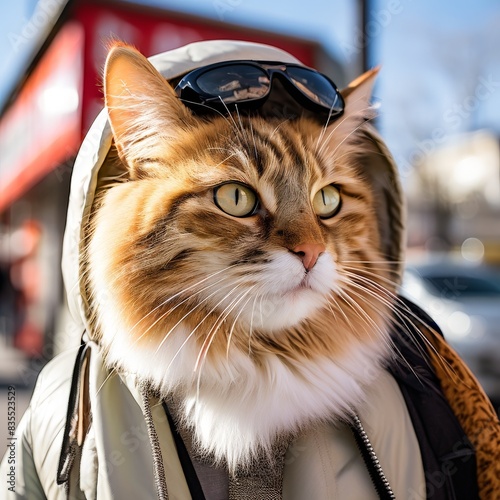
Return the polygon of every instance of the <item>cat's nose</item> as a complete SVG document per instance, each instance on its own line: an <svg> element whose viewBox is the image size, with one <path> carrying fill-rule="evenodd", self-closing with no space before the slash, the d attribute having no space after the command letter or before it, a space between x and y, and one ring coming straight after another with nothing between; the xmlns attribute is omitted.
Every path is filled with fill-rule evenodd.
<svg viewBox="0 0 500 500"><path fill-rule="evenodd" d="M306 243L296 246L292 251L301 258L303 264L305 269L309 271L313 268L317 261L320 255L325 252L326 248L324 244L314 243Z"/></svg>

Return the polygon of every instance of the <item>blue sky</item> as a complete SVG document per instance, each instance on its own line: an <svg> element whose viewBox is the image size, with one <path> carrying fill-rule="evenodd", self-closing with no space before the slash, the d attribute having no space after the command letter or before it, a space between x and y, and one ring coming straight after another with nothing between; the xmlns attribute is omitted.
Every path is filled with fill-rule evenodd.
<svg viewBox="0 0 500 500"><path fill-rule="evenodd" d="M500 2L496 0L371 0L370 24L365 29L369 34L371 65L382 64L382 69L374 95L381 105L378 124L393 153L402 165L417 157L431 135L442 129L444 136L439 143L464 131L487 127L500 135ZM346 65L352 65L360 53L356 42L360 30L354 29L358 3L353 0L289 0L285 3L266 0L149 0L144 2L238 24L244 24L315 39L319 41ZM9 86L9 77L25 64L29 56L28 43L15 47L15 36L23 32L33 12L36 0L16 0L0 4L0 100ZM53 2L61 0L43 0Z"/></svg>
<svg viewBox="0 0 500 500"><path fill-rule="evenodd" d="M381 129L396 157L400 166L411 159L419 158L417 152L425 150L433 133L444 130L444 139L437 141L436 147L460 133L481 128L488 128L500 135L500 3L494 0L433 2L423 0L406 2L405 8L393 22L389 23L374 45L375 62L384 65L377 91L382 100L382 111Z"/></svg>

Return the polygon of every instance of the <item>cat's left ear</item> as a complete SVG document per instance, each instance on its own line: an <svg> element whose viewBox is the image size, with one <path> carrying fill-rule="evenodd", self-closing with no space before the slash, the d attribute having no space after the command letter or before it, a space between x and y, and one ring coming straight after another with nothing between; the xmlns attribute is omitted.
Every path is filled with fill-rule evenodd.
<svg viewBox="0 0 500 500"><path fill-rule="evenodd" d="M378 73L381 67L376 67L366 72L354 80L345 88L340 90L345 102L345 108L344 113L338 120L333 122L332 126L336 127L336 137L343 137L343 132L350 133L355 128L357 124L373 116L373 109L371 108L370 101L374 84Z"/></svg>
<svg viewBox="0 0 500 500"><path fill-rule="evenodd" d="M380 70L380 65L374 68L365 72L354 80L345 88L340 91L346 103L346 110L352 113L361 110L369 104L375 80Z"/></svg>
<svg viewBox="0 0 500 500"><path fill-rule="evenodd" d="M120 157L131 167L141 159L161 156L161 152L185 130L189 129L195 123L191 113L178 99L172 87L143 55L133 47L116 42L109 52L104 69L104 82L105 102L116 146Z"/></svg>

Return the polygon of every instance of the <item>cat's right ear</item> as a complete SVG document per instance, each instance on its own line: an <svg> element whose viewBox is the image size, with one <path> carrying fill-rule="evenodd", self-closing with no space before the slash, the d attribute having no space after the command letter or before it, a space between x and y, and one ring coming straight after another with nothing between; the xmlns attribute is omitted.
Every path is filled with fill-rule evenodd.
<svg viewBox="0 0 500 500"><path fill-rule="evenodd" d="M104 73L104 84L105 102L116 146L120 157L131 167L145 157L161 157L170 142L174 141L181 133L194 125L194 119L191 113L178 99L173 89L148 60L133 47L116 42L108 53Z"/></svg>

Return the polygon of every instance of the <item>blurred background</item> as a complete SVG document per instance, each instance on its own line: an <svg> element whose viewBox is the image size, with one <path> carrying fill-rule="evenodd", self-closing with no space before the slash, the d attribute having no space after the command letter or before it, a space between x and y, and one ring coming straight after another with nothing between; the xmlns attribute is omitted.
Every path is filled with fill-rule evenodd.
<svg viewBox="0 0 500 500"><path fill-rule="evenodd" d="M427 309L479 378L496 405L500 399L500 161L500 3L496 0L418 0L290 0L285 3L265 0L155 0L144 1L92 0L20 0L0 3L0 243L0 388L14 383L18 393L19 419L40 368L56 353L79 342L79 334L68 327L60 269L61 250L72 165L82 139L102 106L100 79L107 40L114 36L135 45L147 56L202 39L240 39L268 43L282 48L330 76L341 88L367 68L382 65L373 100L380 110L376 125L397 161L408 200L408 269L401 291ZM2 423L6 413L0 407Z"/></svg>

